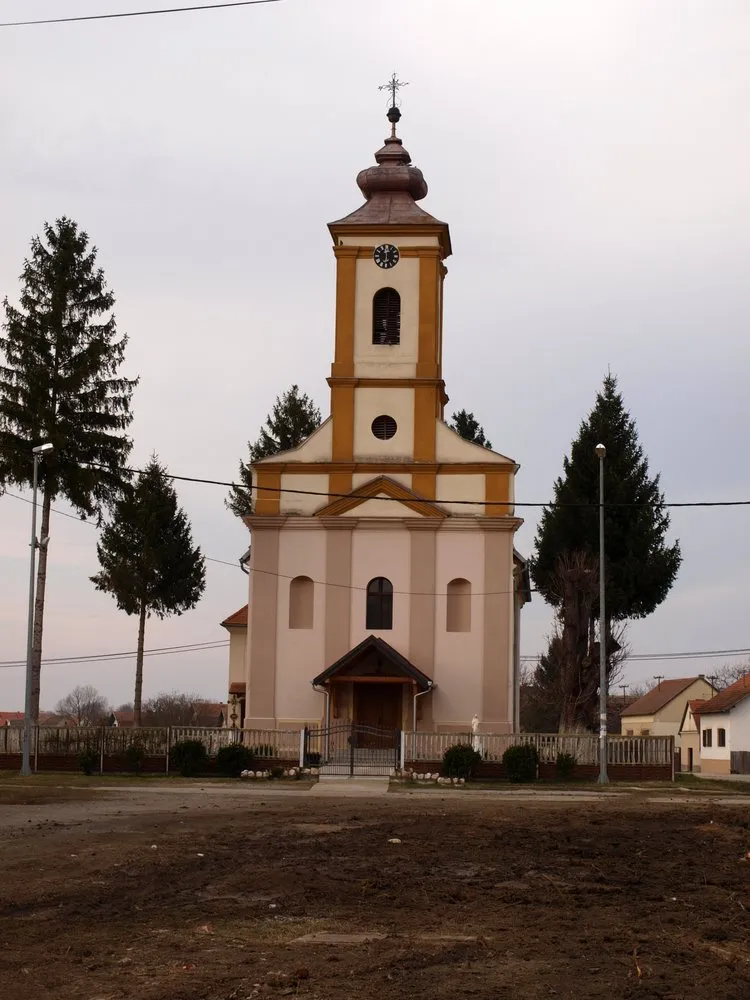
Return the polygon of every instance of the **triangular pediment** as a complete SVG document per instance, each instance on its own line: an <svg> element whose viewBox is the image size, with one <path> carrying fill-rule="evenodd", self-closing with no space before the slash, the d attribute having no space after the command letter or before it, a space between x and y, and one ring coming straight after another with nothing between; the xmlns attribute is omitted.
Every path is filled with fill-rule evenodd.
<svg viewBox="0 0 750 1000"><path fill-rule="evenodd" d="M446 518L446 512L432 502L422 497L406 486L386 476L379 476L353 490L345 496L338 497L316 512L316 516L337 516L346 514L371 500L381 498L392 502L396 501L420 516Z"/></svg>

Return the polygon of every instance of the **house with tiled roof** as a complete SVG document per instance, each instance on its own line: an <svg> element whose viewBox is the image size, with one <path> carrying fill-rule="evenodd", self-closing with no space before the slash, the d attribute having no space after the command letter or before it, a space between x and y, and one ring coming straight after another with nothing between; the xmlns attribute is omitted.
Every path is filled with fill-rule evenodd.
<svg viewBox="0 0 750 1000"><path fill-rule="evenodd" d="M233 712L239 717L235 721L240 728L244 722L246 699L245 668L245 661L248 631L248 617L249 605L247 604L229 616L220 623L229 633L229 694L230 702L229 713Z"/></svg>
<svg viewBox="0 0 750 1000"><path fill-rule="evenodd" d="M690 699L686 704L678 735L681 754L681 767L682 771L695 772L700 771L700 727L698 711L701 706L706 703L707 699Z"/></svg>
<svg viewBox="0 0 750 1000"><path fill-rule="evenodd" d="M674 736L676 748L681 748L680 733L686 706L690 700L711 698L718 692L702 674L695 677L663 679L645 695L629 705L621 714L621 733L625 735L640 736Z"/></svg>
<svg viewBox="0 0 750 1000"><path fill-rule="evenodd" d="M10 712L0 712L0 726L18 726L22 725L24 717L24 712Z"/></svg>
<svg viewBox="0 0 750 1000"><path fill-rule="evenodd" d="M702 773L711 774L750 773L750 673L748 673L697 708L700 727L700 764Z"/></svg>

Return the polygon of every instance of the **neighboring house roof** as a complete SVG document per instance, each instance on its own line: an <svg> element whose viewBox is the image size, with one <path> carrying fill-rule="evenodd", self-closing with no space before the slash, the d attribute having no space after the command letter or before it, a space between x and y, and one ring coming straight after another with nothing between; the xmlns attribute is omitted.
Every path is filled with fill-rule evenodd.
<svg viewBox="0 0 750 1000"><path fill-rule="evenodd" d="M702 704L698 711L699 715L728 712L750 695L750 672L723 690L713 697Z"/></svg>
<svg viewBox="0 0 750 1000"><path fill-rule="evenodd" d="M246 605L226 618L220 623L222 627L229 629L236 627L247 627L248 621L248 615L249 605Z"/></svg>
<svg viewBox="0 0 750 1000"><path fill-rule="evenodd" d="M662 680L659 685L642 697L628 706L622 713L622 717L635 716L650 716L655 714L697 681L705 678L695 677L668 679Z"/></svg>
<svg viewBox="0 0 750 1000"><path fill-rule="evenodd" d="M69 717L51 712L44 712L39 715L39 726L63 728L74 725Z"/></svg>
<svg viewBox="0 0 750 1000"><path fill-rule="evenodd" d="M688 718L689 712L694 717L696 717L700 708L708 699L691 699L686 703L680 726L679 732L681 733L685 730L685 726ZM697 729L699 720L695 719Z"/></svg>
<svg viewBox="0 0 750 1000"><path fill-rule="evenodd" d="M199 705L196 714L196 720L194 724L199 727L213 728L222 726L225 718L226 707L226 703L208 703Z"/></svg>
<svg viewBox="0 0 750 1000"><path fill-rule="evenodd" d="M118 710L112 712L109 718L109 725L114 725L122 727L132 727L134 724L134 710Z"/></svg>
<svg viewBox="0 0 750 1000"><path fill-rule="evenodd" d="M348 669L353 667L370 653L373 652L386 661L392 672L388 676L404 676L414 680L422 690L427 691L435 686L430 678L422 672L401 654L386 642L378 637L370 635L355 647L341 657L313 680L313 685L323 685L337 674L345 674Z"/></svg>
<svg viewBox="0 0 750 1000"><path fill-rule="evenodd" d="M24 718L24 712L0 712L0 726L16 725L22 723Z"/></svg>

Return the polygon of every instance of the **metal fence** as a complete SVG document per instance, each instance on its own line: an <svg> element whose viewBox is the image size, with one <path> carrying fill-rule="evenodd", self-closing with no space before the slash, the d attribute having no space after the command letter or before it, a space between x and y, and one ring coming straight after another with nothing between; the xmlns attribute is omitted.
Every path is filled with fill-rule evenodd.
<svg viewBox="0 0 750 1000"><path fill-rule="evenodd" d="M76 756L85 750L95 751L103 758L123 756L130 745L138 745L148 757L164 757L166 769L170 748L176 743L188 739L201 740L211 758L224 746L239 742L252 750L255 757L261 759L298 760L303 752L303 731L295 730L177 727L127 728L111 727L33 727L31 753L36 762L47 756ZM595 734L473 734L469 732L412 732L403 734L403 760L405 764L422 761L440 761L447 748L458 743L468 743L474 746L486 762L500 762L507 747L522 744L535 745L542 764L554 764L561 753L571 754L579 765L599 765L599 739ZM607 757L609 765L671 766L674 749L674 738L664 736L607 736ZM0 727L0 755L13 755L22 753L23 728L19 726Z"/></svg>
<svg viewBox="0 0 750 1000"><path fill-rule="evenodd" d="M599 740L596 734L492 734L414 732L405 734L405 762L438 761L449 747L458 743L471 744L486 761L500 762L507 747L529 743L537 748L540 763L555 763L559 754L571 754L580 765L599 765ZM673 738L664 736L644 737L607 736L607 764L638 765L672 765Z"/></svg>
<svg viewBox="0 0 750 1000"><path fill-rule="evenodd" d="M135 745L141 748L147 756L167 756L174 743L189 739L202 742L210 756L215 756L220 748L235 743L240 743L251 749L256 758L298 759L300 752L300 730L239 729L186 727L64 727L56 728L39 726L32 729L31 755L38 758L46 755L63 756L76 756L85 750L93 750L105 757L123 755L130 746ZM0 754L10 755L23 753L23 726L0 727Z"/></svg>

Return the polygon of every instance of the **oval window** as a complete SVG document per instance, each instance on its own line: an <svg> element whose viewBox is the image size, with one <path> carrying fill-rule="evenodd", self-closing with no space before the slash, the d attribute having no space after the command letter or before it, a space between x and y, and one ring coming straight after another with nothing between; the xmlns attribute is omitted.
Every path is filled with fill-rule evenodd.
<svg viewBox="0 0 750 1000"><path fill-rule="evenodd" d="M396 421L391 416L385 415L380 415L373 420L371 427L373 435L380 440L390 440L396 433L397 427Z"/></svg>

